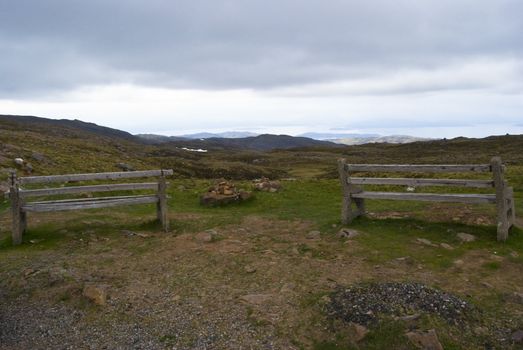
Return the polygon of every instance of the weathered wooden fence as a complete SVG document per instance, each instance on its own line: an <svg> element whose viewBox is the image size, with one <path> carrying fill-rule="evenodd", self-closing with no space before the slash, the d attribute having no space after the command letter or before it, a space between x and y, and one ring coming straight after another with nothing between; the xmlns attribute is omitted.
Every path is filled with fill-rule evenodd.
<svg viewBox="0 0 523 350"><path fill-rule="evenodd" d="M98 208L137 204L157 203L157 216L164 230L168 231L167 197L166 190L167 186L166 177L173 174L173 170L157 170L79 174L56 175L48 176L17 177L13 171L10 176L10 190L8 194L11 202L12 222L12 240L14 245L20 244L27 225L27 212L47 212L67 210L74 210ZM80 198L29 202L28 198L32 197L115 191L133 191L135 190L154 190L156 194L144 195L114 196L106 197ZM29 184L60 183L97 180L102 181L135 178L145 178L158 177L158 182L127 183L105 184L78 186L35 189L25 189L20 186Z"/></svg>
<svg viewBox="0 0 523 350"><path fill-rule="evenodd" d="M513 188L508 186L504 178L505 167L499 157L493 157L490 164L448 165L395 165L373 164L348 164L345 159L339 159L338 164L339 176L342 187L343 197L341 218L343 224L348 224L356 217L365 214L365 199L409 200L443 202L478 203L491 203L497 205L497 239L503 241L507 239L509 230L515 220L515 208L513 196ZM495 194L462 194L454 193L450 194L432 193L396 192L380 192L364 191L361 185L402 185L412 187L439 186L457 186L473 188L494 188ZM390 172L413 173L451 173L474 172L492 172L492 180L460 179L410 178L394 178L354 177L350 175L357 172L376 172L383 173Z"/></svg>

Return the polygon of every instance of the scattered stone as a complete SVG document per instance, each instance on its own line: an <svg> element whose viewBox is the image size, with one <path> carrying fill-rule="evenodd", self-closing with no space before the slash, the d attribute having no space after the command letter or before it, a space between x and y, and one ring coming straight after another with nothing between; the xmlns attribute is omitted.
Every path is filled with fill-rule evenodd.
<svg viewBox="0 0 523 350"><path fill-rule="evenodd" d="M224 205L236 202L240 202L245 201L251 198L253 193L237 189L234 184L224 180L220 180L214 185L210 187L206 193L200 196L200 204L206 206L211 206Z"/></svg>
<svg viewBox="0 0 523 350"><path fill-rule="evenodd" d="M245 272L249 273L253 273L257 271L256 267L255 267L252 265L246 265L244 268Z"/></svg>
<svg viewBox="0 0 523 350"><path fill-rule="evenodd" d="M128 237L135 236L136 234L135 232L128 230L123 230L120 232L124 235Z"/></svg>
<svg viewBox="0 0 523 350"><path fill-rule="evenodd" d="M88 284L84 286L83 292L83 296L87 298L92 302L97 305L105 305L107 300L107 292L108 286L106 285L102 285Z"/></svg>
<svg viewBox="0 0 523 350"><path fill-rule="evenodd" d="M181 300L181 296L176 294L177 295L173 295L171 299L173 302L177 302Z"/></svg>
<svg viewBox="0 0 523 350"><path fill-rule="evenodd" d="M463 242L472 242L476 240L476 238L474 235L462 232L460 232L456 235L458 239L459 239Z"/></svg>
<svg viewBox="0 0 523 350"><path fill-rule="evenodd" d="M519 256L519 254L517 252L513 251L512 251L508 254L513 258L518 258Z"/></svg>
<svg viewBox="0 0 523 350"><path fill-rule="evenodd" d="M134 167L126 163L117 163L115 166L121 170L124 171L134 171L135 169Z"/></svg>
<svg viewBox="0 0 523 350"><path fill-rule="evenodd" d="M151 236L149 235L150 234L140 233L135 234L139 237L143 238L147 238Z"/></svg>
<svg viewBox="0 0 523 350"><path fill-rule="evenodd" d="M444 350L437 336L435 329L432 329L426 332L416 331L409 332L405 334L410 341L416 346L421 349L428 350Z"/></svg>
<svg viewBox="0 0 523 350"><path fill-rule="evenodd" d="M360 232L353 229L343 228L338 232L337 236L340 238L344 238L351 239L360 235Z"/></svg>
<svg viewBox="0 0 523 350"><path fill-rule="evenodd" d="M453 262L455 266L462 266L464 265L464 261L460 259L456 260Z"/></svg>
<svg viewBox="0 0 523 350"><path fill-rule="evenodd" d="M438 246L430 241L430 240L422 238L417 238L416 241L417 243L422 244L427 246L436 247Z"/></svg>
<svg viewBox="0 0 523 350"><path fill-rule="evenodd" d="M279 181L271 181L269 178L263 177L261 179L257 179L253 181L253 186L255 190L274 193L280 191L281 189L281 185Z"/></svg>
<svg viewBox="0 0 523 350"><path fill-rule="evenodd" d="M213 238L213 237L212 233L211 233L207 231L203 232L197 233L195 237L197 241L208 243L208 242L212 242Z"/></svg>
<svg viewBox="0 0 523 350"><path fill-rule="evenodd" d="M307 239L320 239L321 232L316 230L314 231L312 231L308 232L307 237Z"/></svg>
<svg viewBox="0 0 523 350"><path fill-rule="evenodd" d="M447 250L455 250L453 249L455 248L450 245L446 243L440 243L440 247L441 247Z"/></svg>
<svg viewBox="0 0 523 350"><path fill-rule="evenodd" d="M404 256L406 257L400 257L393 260L400 262L404 262L408 265L414 265L415 261L412 257L408 256Z"/></svg>
<svg viewBox="0 0 523 350"><path fill-rule="evenodd" d="M250 304L256 305L260 305L264 303L265 303L273 298L273 294L248 294L250 295L245 295L240 297L240 301Z"/></svg>
<svg viewBox="0 0 523 350"><path fill-rule="evenodd" d="M15 164L21 166L25 165L24 164L24 162L23 158L15 158L14 161Z"/></svg>
<svg viewBox="0 0 523 350"><path fill-rule="evenodd" d="M523 329L522 331L521 329L516 331L511 335L511 339L514 343L519 344L523 343Z"/></svg>
<svg viewBox="0 0 523 350"><path fill-rule="evenodd" d="M28 241L32 244L36 244L44 240L42 239L32 239Z"/></svg>
<svg viewBox="0 0 523 350"><path fill-rule="evenodd" d="M367 327L364 326L353 322L350 322L348 327L349 337L352 341L357 342L363 340L369 331Z"/></svg>

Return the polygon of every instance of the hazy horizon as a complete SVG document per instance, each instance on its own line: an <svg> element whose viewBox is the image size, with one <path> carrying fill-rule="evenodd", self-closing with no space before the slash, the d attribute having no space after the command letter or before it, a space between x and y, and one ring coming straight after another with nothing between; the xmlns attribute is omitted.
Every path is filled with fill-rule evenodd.
<svg viewBox="0 0 523 350"><path fill-rule="evenodd" d="M410 1L333 1L320 3L311 1L228 1L224 3L177 0L170 2L154 0L148 2L115 0L82 2L21 0L15 1L0 0L0 47L2 58L0 65L0 113L78 119L132 132L177 135L201 131L243 130L296 135L305 132L330 130L388 135L401 134L423 137L483 137L494 134L523 134L523 39L522 2L513 0L428 1L414 4Z"/></svg>

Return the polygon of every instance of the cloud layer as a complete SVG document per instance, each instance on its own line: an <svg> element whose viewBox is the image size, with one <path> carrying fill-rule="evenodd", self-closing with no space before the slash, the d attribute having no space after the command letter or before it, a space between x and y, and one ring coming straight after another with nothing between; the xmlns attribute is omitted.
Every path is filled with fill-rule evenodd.
<svg viewBox="0 0 523 350"><path fill-rule="evenodd" d="M78 86L123 83L180 88L225 89L265 89L347 81L358 81L411 70L430 72L483 60L516 65L520 79L523 44L523 22L519 16L523 11L523 2L515 0L412 1L408 0L344 1L281 0L275 1L231 0L227 1L97 0L45 0L1 0L0 5L0 54L2 58L0 92L5 95L72 89ZM484 82L470 82L469 77L464 77L464 88L484 87ZM415 85L403 87L406 91L419 88ZM446 88L436 83L435 89Z"/></svg>
<svg viewBox="0 0 523 350"><path fill-rule="evenodd" d="M287 0L227 0L223 1L195 0L0 0L0 112L44 115L52 117L76 117L135 131L174 130L182 124L185 130L226 127L293 127L316 128L319 119L326 128L384 127L396 125L415 126L453 126L492 123L517 124L523 105L523 2L516 0L429 0L425 1Z"/></svg>

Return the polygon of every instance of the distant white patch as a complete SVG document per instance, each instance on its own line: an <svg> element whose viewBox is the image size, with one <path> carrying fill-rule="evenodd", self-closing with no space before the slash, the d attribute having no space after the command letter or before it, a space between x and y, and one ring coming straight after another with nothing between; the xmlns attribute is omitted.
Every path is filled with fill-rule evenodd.
<svg viewBox="0 0 523 350"><path fill-rule="evenodd" d="M204 153L208 152L208 150L202 149L194 149L182 147L181 149L192 152L200 152Z"/></svg>

